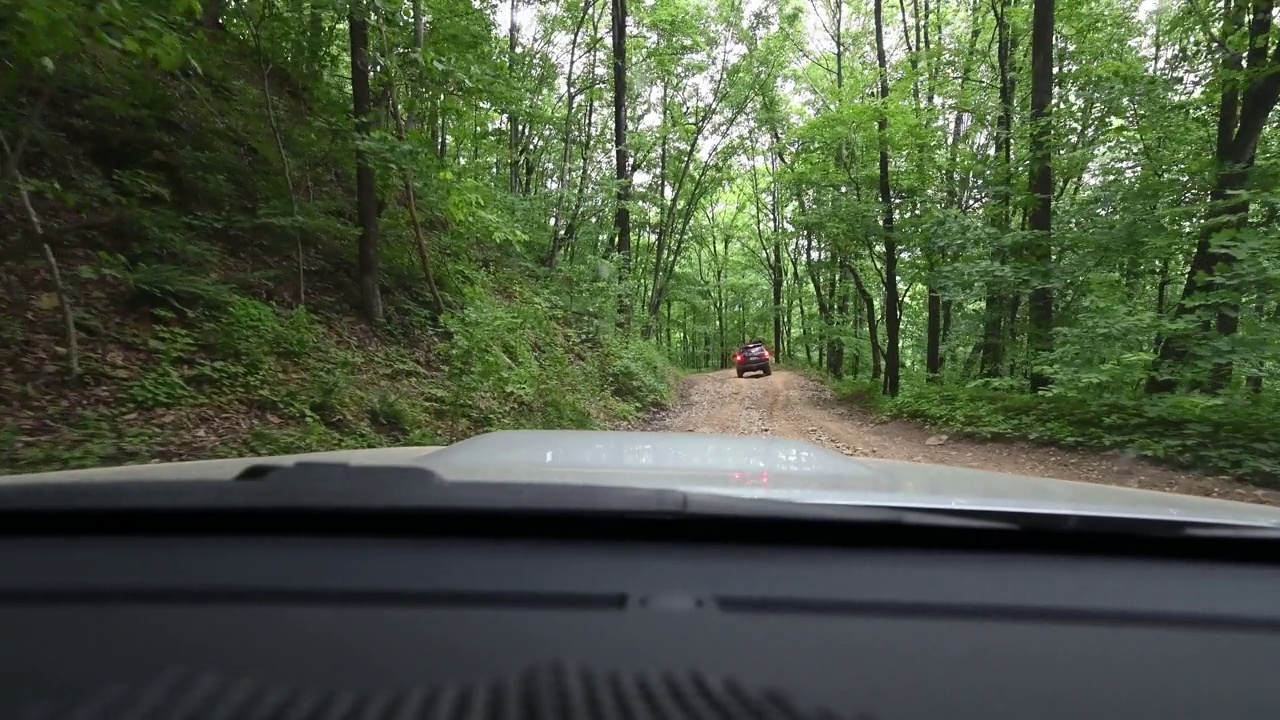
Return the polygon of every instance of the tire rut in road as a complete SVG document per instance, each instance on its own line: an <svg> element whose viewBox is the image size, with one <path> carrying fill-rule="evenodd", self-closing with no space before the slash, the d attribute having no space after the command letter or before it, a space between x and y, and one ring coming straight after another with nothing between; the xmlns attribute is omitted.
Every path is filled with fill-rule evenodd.
<svg viewBox="0 0 1280 720"><path fill-rule="evenodd" d="M736 435L746 435L772 436L775 430L777 419L770 411L768 405L757 391L754 384L744 390L742 404L738 412L736 420ZM749 382L745 377L742 382Z"/></svg>
<svg viewBox="0 0 1280 720"><path fill-rule="evenodd" d="M839 418L833 416L830 410L824 406L823 398L816 394L814 384L806 378L792 373L777 373L778 381L776 390L771 394L770 405L773 414L784 430L780 434L786 437L804 440L849 456L873 456L877 454L874 449L868 449L866 439L858 435L855 428L842 426Z"/></svg>
<svg viewBox="0 0 1280 720"><path fill-rule="evenodd" d="M778 437L808 441L848 455L858 455L862 443L835 432L826 410L813 400L810 381L791 372L776 371L770 376L749 376L739 379L731 369L687 378L683 386L679 403L665 414L650 421L645 428L654 430L714 433L747 436Z"/></svg>
<svg viewBox="0 0 1280 720"><path fill-rule="evenodd" d="M728 382L737 379L723 373L692 376L683 382L677 403L666 412L649 420L643 428L649 430L691 432L740 435L753 434L741 418L746 409L747 395L742 387Z"/></svg>

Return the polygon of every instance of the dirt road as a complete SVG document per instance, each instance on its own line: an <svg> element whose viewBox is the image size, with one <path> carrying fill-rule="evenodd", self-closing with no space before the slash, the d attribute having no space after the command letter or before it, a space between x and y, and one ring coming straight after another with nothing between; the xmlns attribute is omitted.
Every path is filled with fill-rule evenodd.
<svg viewBox="0 0 1280 720"><path fill-rule="evenodd" d="M744 435L776 436L809 441L850 455L970 467L996 471L1223 498L1263 504L1280 505L1280 494L1222 478L1211 478L1173 471L1112 453L1074 451L1016 443L988 442L935 435L916 425L898 421L884 422L857 408L836 401L826 386L797 373L777 369L770 377L751 375L740 380L731 369L687 378L677 403L649 420L645 429Z"/></svg>

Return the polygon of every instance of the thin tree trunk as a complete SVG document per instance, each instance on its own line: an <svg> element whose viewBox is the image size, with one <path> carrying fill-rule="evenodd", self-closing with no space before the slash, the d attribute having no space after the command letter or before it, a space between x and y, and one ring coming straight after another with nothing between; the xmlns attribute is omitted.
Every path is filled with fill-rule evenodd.
<svg viewBox="0 0 1280 720"><path fill-rule="evenodd" d="M793 293L800 294L797 301L800 318L800 332L804 347L806 362L811 365L813 364L812 346L809 340L809 323L806 311L806 305L801 289L802 285L799 275L797 254L790 254L792 269L792 283Z"/></svg>
<svg viewBox="0 0 1280 720"><path fill-rule="evenodd" d="M771 156L771 201L772 241L773 253L771 265L773 300L773 318L774 354L780 356L784 353L782 326L783 315L782 298L784 279L784 271L782 259L781 237L782 233L779 200L777 157L776 150Z"/></svg>
<svg viewBox="0 0 1280 720"><path fill-rule="evenodd" d="M509 192L515 196L520 193L520 156L519 133L519 119L513 107L508 114ZM509 78L514 82L514 64L517 45L518 27L516 20L518 7L517 0L511 0L509 7L509 29L508 40L507 69Z"/></svg>
<svg viewBox="0 0 1280 720"><path fill-rule="evenodd" d="M50 270L51 277L62 314L67 345L68 375L73 380L79 377L78 335L69 293L64 284L53 252L45 237L44 230L30 198L25 181L17 165L18 151L10 146L4 135L0 132L0 148L3 152L3 164L16 183L20 200L29 222L35 234L41 241L42 252Z"/></svg>
<svg viewBox="0 0 1280 720"><path fill-rule="evenodd" d="M565 79L566 101L565 119L563 125L563 141L556 188L557 196L552 225L552 237L549 252L545 262L548 268L554 269L557 264L567 223L563 215L566 196L565 185L567 181L571 141L573 112L576 94L573 87L574 70L577 58L578 42L593 0L584 0L581 13L577 21L570 44L570 53ZM588 137L591 130L588 126Z"/></svg>
<svg viewBox="0 0 1280 720"><path fill-rule="evenodd" d="M411 173L406 172L402 179L406 200L406 206L410 216L412 230L414 235L416 248L436 313L441 314L445 309L444 301L436 283L427 242L416 205L415 192ZM403 143L407 141L408 124L401 110L398 95L398 85L394 77L389 77L391 114L396 127L397 139ZM381 34L385 55L391 56L390 46L384 29Z"/></svg>
<svg viewBox="0 0 1280 720"><path fill-rule="evenodd" d="M838 275L833 278L830 286L832 290L832 301L834 305L833 315L842 323L849 315L849 309L850 293L847 281L841 282L842 278ZM837 337L830 340L827 358L828 362L828 372L837 379L844 377L845 341L841 338Z"/></svg>
<svg viewBox="0 0 1280 720"><path fill-rule="evenodd" d="M674 211L672 207L676 201L674 195L669 201L667 197L668 177L668 158L669 136L667 125L668 119L668 102L669 82L664 75L660 97L660 125L658 188L658 211L660 220L657 227L653 245L654 253L651 295L646 304L646 317L643 334L646 338L650 336L660 302L661 278L670 223L668 219Z"/></svg>
<svg viewBox="0 0 1280 720"><path fill-rule="evenodd" d="M68 374L73 380L79 376L78 334L74 319L74 314L69 295L62 280L56 260L51 248L47 242L42 242L43 253L49 267L57 298L61 308L68 350ZM39 224L25 187L20 190L23 204L37 233L43 237L43 232Z"/></svg>
<svg viewBox="0 0 1280 720"><path fill-rule="evenodd" d="M270 92L269 77L270 68L264 57L264 50L255 31L253 34L261 72L263 97L273 138L280 160L283 174L291 203L294 226L293 231L295 243L296 269L298 282L296 302L300 308L306 304L304 254L300 227L300 213L297 193L294 185L291 165L284 144L282 134Z"/></svg>
<svg viewBox="0 0 1280 720"><path fill-rule="evenodd" d="M934 383L940 382L942 365L940 348L941 328L941 297L937 288L931 285L927 289L928 312L927 319L926 360L927 381Z"/></svg>

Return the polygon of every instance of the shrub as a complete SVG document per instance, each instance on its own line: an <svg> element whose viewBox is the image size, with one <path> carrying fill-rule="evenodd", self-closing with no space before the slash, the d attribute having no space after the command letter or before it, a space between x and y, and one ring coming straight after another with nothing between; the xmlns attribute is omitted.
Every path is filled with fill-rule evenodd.
<svg viewBox="0 0 1280 720"><path fill-rule="evenodd" d="M1248 402L1240 398L1191 395L1094 397L1068 393L1046 395L1014 394L979 388L920 386L909 387L896 400L879 397L874 401L878 409L889 416L921 421L942 430L976 437L1021 439L1066 446L1131 450L1143 456L1175 464L1239 476L1262 484L1280 485L1280 439L1274 432L1274 420L1280 408L1265 402Z"/></svg>

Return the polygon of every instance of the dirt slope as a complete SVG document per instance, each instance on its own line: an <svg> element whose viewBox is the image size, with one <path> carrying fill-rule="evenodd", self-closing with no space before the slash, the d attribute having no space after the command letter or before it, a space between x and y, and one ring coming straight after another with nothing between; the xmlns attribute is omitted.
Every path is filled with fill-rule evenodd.
<svg viewBox="0 0 1280 720"><path fill-rule="evenodd" d="M752 375L739 380L731 370L693 376L685 381L679 400L665 412L650 419L645 429L744 435L775 436L809 441L854 456L971 467L995 471L1166 491L1280 506L1280 494L1222 478L1210 478L1161 468L1113 453L1093 453L1036 446L1020 443L997 443L933 435L917 425L895 421L886 423L857 408L837 402L826 387L802 375L778 369L769 377Z"/></svg>

